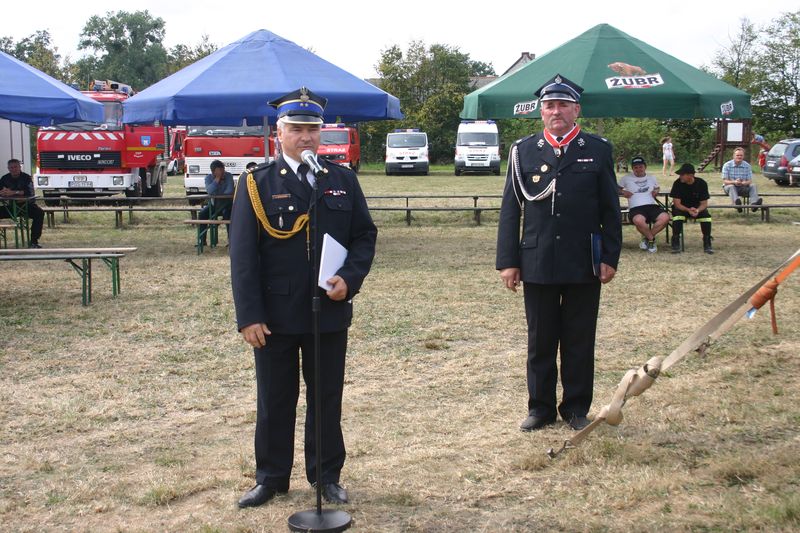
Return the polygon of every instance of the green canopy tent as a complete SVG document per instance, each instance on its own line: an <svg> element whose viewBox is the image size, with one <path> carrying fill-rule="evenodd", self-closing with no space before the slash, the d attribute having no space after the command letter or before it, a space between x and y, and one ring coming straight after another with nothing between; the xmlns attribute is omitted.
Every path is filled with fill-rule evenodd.
<svg viewBox="0 0 800 533"><path fill-rule="evenodd" d="M461 119L540 118L534 91L558 73L583 87L581 115L585 117L642 117L664 119L749 119L751 115L750 96L743 92L607 24L600 24L520 68L465 96Z"/></svg>

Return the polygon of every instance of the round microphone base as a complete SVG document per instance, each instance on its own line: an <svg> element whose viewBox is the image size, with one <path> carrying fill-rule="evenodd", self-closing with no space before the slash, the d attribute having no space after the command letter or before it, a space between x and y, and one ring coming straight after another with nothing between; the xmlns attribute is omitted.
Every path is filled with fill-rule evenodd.
<svg viewBox="0 0 800 533"><path fill-rule="evenodd" d="M314 509L295 513L289 517L288 522L289 530L297 532L325 532L334 533L347 530L352 525L352 520L349 514L343 511L330 509L324 509L319 513Z"/></svg>

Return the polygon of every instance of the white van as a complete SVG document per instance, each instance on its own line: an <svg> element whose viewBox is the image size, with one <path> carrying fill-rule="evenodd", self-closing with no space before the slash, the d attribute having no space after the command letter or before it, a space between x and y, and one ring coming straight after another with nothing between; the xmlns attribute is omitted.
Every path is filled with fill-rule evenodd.
<svg viewBox="0 0 800 533"><path fill-rule="evenodd" d="M421 173L428 176L429 170L428 145L427 134L417 129L397 129L387 134L386 142L385 171L386 176L401 173Z"/></svg>
<svg viewBox="0 0 800 533"><path fill-rule="evenodd" d="M458 129L456 142L454 163L456 177L465 172L492 172L496 175L500 175L500 142L497 124L491 120L483 121L462 121Z"/></svg>

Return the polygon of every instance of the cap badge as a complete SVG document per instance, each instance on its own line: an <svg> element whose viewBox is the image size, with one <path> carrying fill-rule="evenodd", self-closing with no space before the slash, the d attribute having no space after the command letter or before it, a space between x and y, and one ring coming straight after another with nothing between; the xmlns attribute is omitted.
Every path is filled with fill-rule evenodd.
<svg viewBox="0 0 800 533"><path fill-rule="evenodd" d="M310 99L307 88L305 87L301 87L300 91L300 95L301 105L306 106L307 106Z"/></svg>
<svg viewBox="0 0 800 533"><path fill-rule="evenodd" d="M554 80L555 83L560 84L561 84L563 80L562 79L560 76L556 76Z"/></svg>

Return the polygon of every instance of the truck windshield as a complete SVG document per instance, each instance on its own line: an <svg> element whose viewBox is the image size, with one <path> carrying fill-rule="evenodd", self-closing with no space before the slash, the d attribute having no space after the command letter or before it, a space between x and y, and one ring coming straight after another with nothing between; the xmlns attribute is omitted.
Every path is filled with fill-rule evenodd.
<svg viewBox="0 0 800 533"><path fill-rule="evenodd" d="M46 128L51 129L69 131L94 131L101 130L118 131L122 129L122 106L121 102L114 101L112 102L103 102L104 112L104 121L100 124L89 122L78 122L64 123L52 128Z"/></svg>
<svg viewBox="0 0 800 533"><path fill-rule="evenodd" d="M467 132L458 134L457 139L457 145L462 146L476 145L485 146L499 146L499 141L498 134L491 132Z"/></svg>
<svg viewBox="0 0 800 533"><path fill-rule="evenodd" d="M338 145L349 144L349 133L344 130L338 130L332 131L322 130L320 137L320 145Z"/></svg>
<svg viewBox="0 0 800 533"><path fill-rule="evenodd" d="M188 136L197 137L205 136L206 137L231 137L254 136L264 136L264 130L263 126L204 126L190 126L188 132Z"/></svg>
<svg viewBox="0 0 800 533"><path fill-rule="evenodd" d="M425 134L419 133L402 133L398 134L389 134L387 143L390 148L410 148L423 147L427 145L427 138Z"/></svg>

